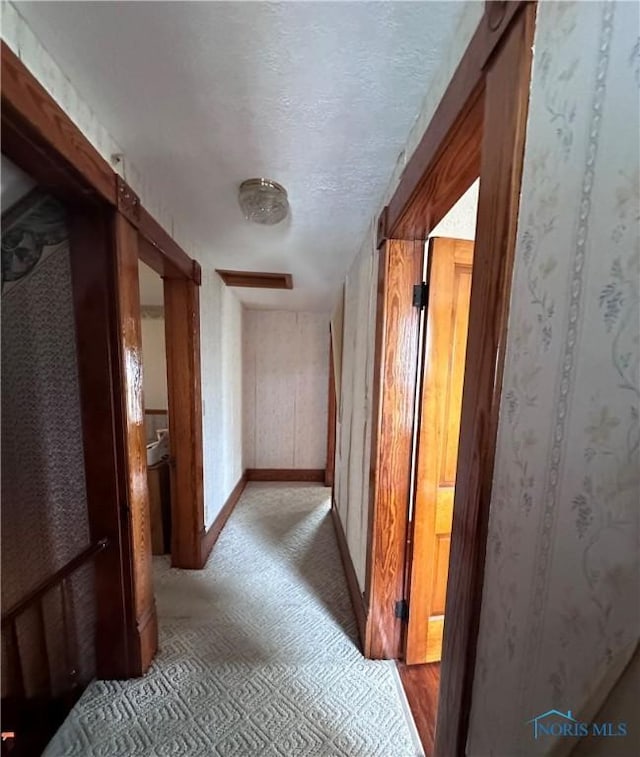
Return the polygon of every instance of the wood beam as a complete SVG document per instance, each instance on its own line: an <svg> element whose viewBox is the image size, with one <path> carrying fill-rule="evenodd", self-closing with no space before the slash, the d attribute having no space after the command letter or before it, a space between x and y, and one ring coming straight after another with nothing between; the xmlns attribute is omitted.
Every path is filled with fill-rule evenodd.
<svg viewBox="0 0 640 757"><path fill-rule="evenodd" d="M152 263L147 263L163 277L174 278L185 278L190 279L198 286L201 282L199 264L187 255L184 251L142 205L139 217L138 229L149 245L155 248L160 252L162 258L161 271Z"/></svg>
<svg viewBox="0 0 640 757"><path fill-rule="evenodd" d="M202 555L201 544L204 533L204 514L201 386L199 289L193 280L182 278L164 278L165 328L171 461L172 537L172 566L181 568L196 569L202 567Z"/></svg>

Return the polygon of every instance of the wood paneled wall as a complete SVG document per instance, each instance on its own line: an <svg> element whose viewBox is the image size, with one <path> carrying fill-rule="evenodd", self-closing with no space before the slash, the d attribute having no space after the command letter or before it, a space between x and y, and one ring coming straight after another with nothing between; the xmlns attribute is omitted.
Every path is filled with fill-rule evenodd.
<svg viewBox="0 0 640 757"><path fill-rule="evenodd" d="M327 390L329 366L329 315L299 312L246 310L244 314L243 357L243 406L245 446L245 467L254 469L319 469L325 467L327 450Z"/></svg>

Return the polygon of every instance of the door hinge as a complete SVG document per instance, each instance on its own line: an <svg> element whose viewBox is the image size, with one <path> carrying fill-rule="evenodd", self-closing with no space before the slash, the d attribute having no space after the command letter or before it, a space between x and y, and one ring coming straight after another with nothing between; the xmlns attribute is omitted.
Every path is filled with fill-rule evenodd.
<svg viewBox="0 0 640 757"><path fill-rule="evenodd" d="M426 282L422 282L413 286L413 306L422 309L426 306L427 302L428 292L428 288Z"/></svg>
<svg viewBox="0 0 640 757"><path fill-rule="evenodd" d="M394 614L396 618L403 621L407 621L409 616L409 608L407 600L403 599L395 602L395 610Z"/></svg>

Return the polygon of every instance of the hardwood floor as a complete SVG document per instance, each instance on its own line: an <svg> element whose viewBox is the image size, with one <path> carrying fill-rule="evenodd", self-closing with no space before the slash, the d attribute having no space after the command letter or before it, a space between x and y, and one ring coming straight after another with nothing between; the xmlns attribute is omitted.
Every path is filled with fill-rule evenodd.
<svg viewBox="0 0 640 757"><path fill-rule="evenodd" d="M397 664L402 683L420 736L426 757L431 757L434 749L434 741L437 713L440 678L440 663L436 663L408 666L399 662Z"/></svg>

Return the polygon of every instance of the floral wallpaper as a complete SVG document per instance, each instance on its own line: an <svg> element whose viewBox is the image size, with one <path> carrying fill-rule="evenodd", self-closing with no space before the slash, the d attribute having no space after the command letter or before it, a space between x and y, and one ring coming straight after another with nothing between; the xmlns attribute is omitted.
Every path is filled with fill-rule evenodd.
<svg viewBox="0 0 640 757"><path fill-rule="evenodd" d="M366 576L366 551L367 547L369 474L371 454L371 393L374 377L375 321L377 290L378 254L372 241L369 248L361 251L350 268L345 282L341 388L336 431L336 461L334 485L334 498L341 521L360 588L364 593Z"/></svg>
<svg viewBox="0 0 640 757"><path fill-rule="evenodd" d="M2 232L3 291L1 310L2 359L1 364L1 449L2 605L5 610L24 597L37 584L63 566L90 543L85 482L84 459L68 235L63 208L51 197L35 191L3 215ZM68 685L61 593L54 589L44 600L44 614L50 666L48 673L42 657L43 643L38 616L32 611L19 618L17 631L27 695L45 693L49 676L55 693L63 692ZM95 601L91 564L77 571L69 583L69 606L71 622L76 626L68 630L69 638L76 638L78 679L84 684L94 676ZM11 690L12 681L4 674L2 682L3 696ZM3 672L9 671L3 645Z"/></svg>
<svg viewBox="0 0 640 757"><path fill-rule="evenodd" d="M535 740L529 720L553 707L590 721L632 654L640 636L639 597L640 400L639 349L640 312L639 169L640 6L635 3L544 2L539 5L519 225L478 648L468 755L566 754L576 744L573 738Z"/></svg>

